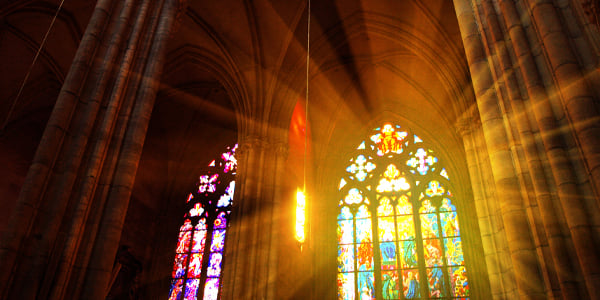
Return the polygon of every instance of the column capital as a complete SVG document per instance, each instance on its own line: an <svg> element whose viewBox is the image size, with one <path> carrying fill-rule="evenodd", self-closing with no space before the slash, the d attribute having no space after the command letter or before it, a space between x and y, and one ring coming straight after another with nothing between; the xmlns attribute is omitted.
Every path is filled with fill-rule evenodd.
<svg viewBox="0 0 600 300"><path fill-rule="evenodd" d="M481 121L479 117L478 111L474 105L473 107L464 112L457 120L454 125L456 132L463 137L471 133L475 129L481 126Z"/></svg>

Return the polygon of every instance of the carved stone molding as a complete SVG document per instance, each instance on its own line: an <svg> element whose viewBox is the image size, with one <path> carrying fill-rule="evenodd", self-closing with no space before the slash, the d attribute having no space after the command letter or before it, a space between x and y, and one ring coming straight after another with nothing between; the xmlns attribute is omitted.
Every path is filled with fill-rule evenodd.
<svg viewBox="0 0 600 300"><path fill-rule="evenodd" d="M459 117L454 126L457 133L464 137L464 136L469 134L475 129L481 127L481 122L479 116L478 109L470 109L464 113Z"/></svg>

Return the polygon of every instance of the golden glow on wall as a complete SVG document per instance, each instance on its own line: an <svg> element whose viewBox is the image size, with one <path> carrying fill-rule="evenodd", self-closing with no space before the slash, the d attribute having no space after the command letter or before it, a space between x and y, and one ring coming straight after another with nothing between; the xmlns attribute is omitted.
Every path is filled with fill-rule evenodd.
<svg viewBox="0 0 600 300"><path fill-rule="evenodd" d="M305 196L303 191L297 188L296 199L296 210L295 237L298 242L304 243L305 239L306 219L306 201Z"/></svg>

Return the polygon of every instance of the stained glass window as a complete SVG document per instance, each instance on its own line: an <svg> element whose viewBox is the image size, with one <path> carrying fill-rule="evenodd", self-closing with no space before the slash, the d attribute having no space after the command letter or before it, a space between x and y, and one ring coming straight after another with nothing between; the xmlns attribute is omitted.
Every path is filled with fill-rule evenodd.
<svg viewBox="0 0 600 300"><path fill-rule="evenodd" d="M408 130L396 125L386 124L375 129L372 135L360 144L350 158L345 174L340 181L339 213L337 219L338 259L338 300L358 299L468 299L470 293L462 246L456 206L449 175L434 151L422 140Z"/></svg>
<svg viewBox="0 0 600 300"><path fill-rule="evenodd" d="M208 166L208 172L200 177L197 186L187 198L188 210L184 217L184 222L180 229L172 275L172 280L169 300L215 300L219 298L221 270L224 255L225 237L234 193L237 162L234 156L237 146L230 147L217 159L210 162Z"/></svg>

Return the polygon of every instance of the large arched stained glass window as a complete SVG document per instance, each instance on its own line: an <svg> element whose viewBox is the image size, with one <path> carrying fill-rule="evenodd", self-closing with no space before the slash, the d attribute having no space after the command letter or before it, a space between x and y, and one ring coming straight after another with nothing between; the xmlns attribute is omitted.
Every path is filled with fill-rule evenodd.
<svg viewBox="0 0 600 300"><path fill-rule="evenodd" d="M188 211L184 217L184 222L180 230L172 276L172 282L169 300L214 300L219 298L221 268L222 264L225 238L234 193L237 162L234 156L237 145L230 147L217 159L210 162L207 174L200 176L196 189L187 198Z"/></svg>
<svg viewBox="0 0 600 300"><path fill-rule="evenodd" d="M340 194L337 227L338 249L338 299L468 299L469 291L456 210L449 176L442 163L431 149L418 137L400 126L387 124L382 127L376 128L368 140L362 142L352 156L339 185Z"/></svg>

